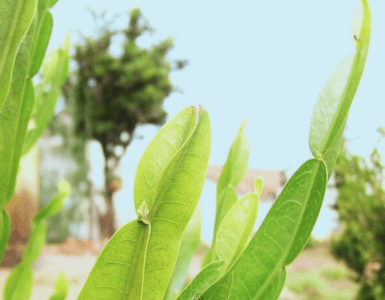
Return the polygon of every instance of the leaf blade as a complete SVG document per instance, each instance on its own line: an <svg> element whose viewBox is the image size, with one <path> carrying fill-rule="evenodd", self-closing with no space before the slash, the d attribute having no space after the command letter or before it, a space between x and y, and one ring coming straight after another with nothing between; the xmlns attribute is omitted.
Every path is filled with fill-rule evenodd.
<svg viewBox="0 0 385 300"><path fill-rule="evenodd" d="M363 15L359 36L356 44L357 48L356 54L345 59L336 69L326 84L322 91L318 100L312 116L311 127L309 138L309 143L311 151L315 157L320 157L324 158L327 151L336 152L341 143L339 141L342 137L342 133L344 129L348 115L350 107L362 76L367 57L369 47L371 26L371 13L367 0L361 0ZM335 163L333 155L329 156L326 162L328 166L329 176L331 175Z"/></svg>
<svg viewBox="0 0 385 300"><path fill-rule="evenodd" d="M244 300L257 299L266 291L270 284L279 273L284 266L290 264L306 244L318 215L326 188L327 174L325 163L320 160L312 159L303 164L286 184L281 194L275 202L262 224L250 242L244 253L233 270L234 281L230 300L240 299Z"/></svg>
<svg viewBox="0 0 385 300"><path fill-rule="evenodd" d="M15 0L3 1L0 4L0 10L2 13L2 21L0 33L0 79L1 77L0 86L0 111L2 108L6 101L10 86L12 76L12 72L21 41L26 34L32 22L37 6L37 0L25 0L23 1Z"/></svg>

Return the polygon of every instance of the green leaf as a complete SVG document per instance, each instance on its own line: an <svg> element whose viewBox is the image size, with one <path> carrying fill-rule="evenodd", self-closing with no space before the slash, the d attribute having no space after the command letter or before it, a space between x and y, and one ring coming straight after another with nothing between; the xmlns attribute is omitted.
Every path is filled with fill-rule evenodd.
<svg viewBox="0 0 385 300"><path fill-rule="evenodd" d="M37 2L36 0L11 0L0 2L1 19L0 32L0 110L2 109L7 98L12 78L12 72L16 58L21 42L32 22L36 10Z"/></svg>
<svg viewBox="0 0 385 300"><path fill-rule="evenodd" d="M254 192L260 196L262 194L264 186L264 181L262 177L258 176L257 179L256 177L253 183Z"/></svg>
<svg viewBox="0 0 385 300"><path fill-rule="evenodd" d="M59 193L54 198L50 200L48 204L35 215L34 218L35 222L37 222L43 219L45 219L57 214L63 209L65 202L65 198L67 198L70 194L70 187L69 183L65 180L61 180L59 184Z"/></svg>
<svg viewBox="0 0 385 300"><path fill-rule="evenodd" d="M268 287L264 293L259 299L262 300L277 300L280 295L284 286L286 279L286 270L287 269L283 268L277 278L273 280L269 287Z"/></svg>
<svg viewBox="0 0 385 300"><path fill-rule="evenodd" d="M59 0L47 0L49 3L49 8L53 7L58 1Z"/></svg>
<svg viewBox="0 0 385 300"><path fill-rule="evenodd" d="M69 36L68 34L63 44L62 49L56 49L45 57L42 69L43 69L42 76L43 82L35 87L35 91L36 97L36 101L33 114L30 121L30 125L32 125L27 134L23 150L23 154L26 154L43 134L54 112L55 107L60 95L64 83L68 75L69 55Z"/></svg>
<svg viewBox="0 0 385 300"><path fill-rule="evenodd" d="M183 291L177 300L185 300L198 299L213 285L217 282L220 276L223 271L224 261L216 261L209 264L204 268L201 271L193 280Z"/></svg>
<svg viewBox="0 0 385 300"><path fill-rule="evenodd" d="M220 207L221 211L225 211L228 212L231 208L233 205L238 199L237 193L233 187L228 187L222 194L221 198L221 202L222 204ZM217 253L215 248L216 242L216 234L213 239L213 243L212 246L205 256L202 263L202 267L206 266L209 263L213 261L218 260ZM218 217L218 212L217 215Z"/></svg>
<svg viewBox="0 0 385 300"><path fill-rule="evenodd" d="M283 267L291 263L307 243L319 213L326 188L327 176L326 164L321 160L312 159L302 165L287 183L258 230L252 239L233 270L233 285L230 300L240 299L245 300L252 299L260 299L270 285L280 273Z"/></svg>
<svg viewBox="0 0 385 300"><path fill-rule="evenodd" d="M191 265L193 261L194 255L199 246L200 242L201 222L201 213L198 205L194 213L187 226L183 235L181 244L177 260L175 266L164 300L172 300L174 294L178 295L182 290L186 281Z"/></svg>
<svg viewBox="0 0 385 300"><path fill-rule="evenodd" d="M232 272L229 272L229 273L216 283L209 288L199 299L202 300L226 300L229 298L231 290L233 278L232 280Z"/></svg>
<svg viewBox="0 0 385 300"><path fill-rule="evenodd" d="M147 148L139 164L135 181L134 197L136 206L145 201L149 209L149 219L153 231L150 238L146 262L144 288L144 298L163 299L176 262L183 233L194 212L204 184L208 162L210 145L210 128L209 119L206 111L198 107L193 107L183 111L165 125L166 130L161 130ZM167 165L163 165L163 160L170 160ZM171 158L169 153L174 153ZM164 156L168 151L168 155Z"/></svg>
<svg viewBox="0 0 385 300"><path fill-rule="evenodd" d="M321 93L313 112L309 140L310 149L315 157L324 158L327 165L330 178L335 162L334 154L339 150L341 143L342 135L348 115L349 110L360 81L365 65L369 47L371 24L371 15L369 6L367 0L362 0L363 15L359 34L355 33L356 45L357 50L356 54L345 59L342 62L333 73L331 77L326 84ZM331 151L333 154L327 154Z"/></svg>
<svg viewBox="0 0 385 300"><path fill-rule="evenodd" d="M64 273L60 273L56 278L54 285L54 296L53 294L50 298L50 300L63 300L67 297L69 286L68 280L67 279Z"/></svg>
<svg viewBox="0 0 385 300"><path fill-rule="evenodd" d="M23 252L22 261L25 265L26 264L32 265L40 255L45 243L46 239L47 226L45 221L43 220L38 221L40 222L33 222L32 225L32 230L26 247Z"/></svg>
<svg viewBox="0 0 385 300"><path fill-rule="evenodd" d="M28 121L34 104L34 92L31 80L27 78L29 70L30 55L36 22L34 21L19 48L13 73L11 87L8 94L6 103L0 113L0 127L2 140L0 142L0 179L0 207L4 207L5 204L9 202L13 194L19 162L27 128Z"/></svg>
<svg viewBox="0 0 385 300"><path fill-rule="evenodd" d="M1 216L1 220L0 225L1 223L0 242L0 265L1 265L3 257L9 238L11 227L11 222L10 217L7 211L5 210L3 210Z"/></svg>
<svg viewBox="0 0 385 300"><path fill-rule="evenodd" d="M205 256L202 265L202 267L213 261L217 260L215 245L216 243L216 238L219 227L223 219L229 210L238 199L235 189L242 180L246 174L249 155L249 140L244 132L244 128L246 125L246 120L244 120L240 127L237 135L231 146L228 156L218 180L216 198L216 211L212 247Z"/></svg>
<svg viewBox="0 0 385 300"><path fill-rule="evenodd" d="M33 282L33 276L32 267L29 265L20 265L15 267L10 274L7 279L4 286L3 299L6 300L29 300L30 296L32 292Z"/></svg>
<svg viewBox="0 0 385 300"><path fill-rule="evenodd" d="M218 231L216 244L215 246L219 259L225 261L225 269L231 269L232 265L237 261L243 252L254 226L258 210L259 196L255 194L250 193L243 196L240 200L236 202L226 215L222 221Z"/></svg>
<svg viewBox="0 0 385 300"><path fill-rule="evenodd" d="M43 61L48 44L51 36L53 24L53 18L50 12L46 11L41 21L42 23L37 34L37 38L36 42L31 66L29 75L31 79L37 72L38 72Z"/></svg>
<svg viewBox="0 0 385 300"><path fill-rule="evenodd" d="M228 156L218 180L217 189L217 210L214 228L214 236L213 245L221 222L227 213L228 209L230 209L233 203L225 201L234 198L226 194L234 192L228 190L229 187L235 189L242 180L246 174L249 155L249 140L244 132L244 128L246 125L246 120L244 120L240 127L237 135L230 149Z"/></svg>
<svg viewBox="0 0 385 300"><path fill-rule="evenodd" d="M136 283L140 282L143 277L143 270L138 269L137 263L141 264L140 256L144 254L138 252L141 242L146 239L143 235L144 232L149 230L149 226L137 221L132 221L124 226L114 234L98 258L77 300L105 298L106 299L129 299L123 295L128 285L132 286L128 279L134 280L133 275L138 276ZM139 270L138 274L129 273L135 270ZM135 298L139 300L140 298Z"/></svg>

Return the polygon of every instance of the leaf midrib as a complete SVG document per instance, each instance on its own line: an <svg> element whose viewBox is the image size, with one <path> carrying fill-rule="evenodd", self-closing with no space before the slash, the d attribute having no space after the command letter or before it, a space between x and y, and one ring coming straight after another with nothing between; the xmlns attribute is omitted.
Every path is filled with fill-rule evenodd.
<svg viewBox="0 0 385 300"><path fill-rule="evenodd" d="M269 275L260 289L259 289L257 294L253 298L253 300L258 300L261 295L263 294L270 284L273 279L277 276L279 270L283 267L285 267L284 263L289 253L292 248L293 243L297 236L298 230L302 222L303 216L306 210L307 204L309 200L311 192L312 192L312 188L309 188L306 194L306 198L307 200L303 202L301 209L300 218L301 222L297 222L295 228L294 235L293 233L289 243L290 247L286 247L286 249L283 254L279 260L279 263L276 264L273 270ZM309 183L309 186L313 187L320 165L322 162L320 159L315 162L318 166L314 169L312 177Z"/></svg>

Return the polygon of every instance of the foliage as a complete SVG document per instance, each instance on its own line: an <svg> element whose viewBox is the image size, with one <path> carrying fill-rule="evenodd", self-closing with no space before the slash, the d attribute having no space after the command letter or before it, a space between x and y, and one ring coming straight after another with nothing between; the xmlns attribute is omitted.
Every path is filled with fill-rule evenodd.
<svg viewBox="0 0 385 300"><path fill-rule="evenodd" d="M357 273L357 280L360 284L358 299L383 299L385 295L385 193L383 186L383 173L384 167L381 161L381 156L376 146L371 155L369 163L358 155L350 154L346 147L337 161L335 172L336 181L335 186L338 192L335 208L337 210L342 227L342 232L334 237L332 245L332 251L337 258L344 260L348 267Z"/></svg>
<svg viewBox="0 0 385 300"><path fill-rule="evenodd" d="M51 108L55 105L61 85L67 75L68 65L68 38L65 44L65 49L54 52L49 63L44 64L42 83L37 85L35 90L32 79L38 72L43 61L52 30L52 17L49 10L57 1L31 0L11 0L1 2L0 7L2 12L1 21L0 46L0 71L1 77L0 86L0 165L0 207L2 211L10 200L14 192L20 157L27 152L41 135L52 112ZM2 257L9 234L10 227L8 217L2 212L0 219L1 240L0 245L0 257Z"/></svg>
<svg viewBox="0 0 385 300"><path fill-rule="evenodd" d="M247 166L248 148L247 139L243 132L243 124L231 149L218 186L217 214L216 218L217 228L214 238L214 243L203 269L179 295L174 295L175 299L277 299L283 287L286 277L285 267L293 261L306 245L320 210L328 179L333 169L350 105L362 74L368 49L370 33L370 14L368 3L363 0L363 16L358 38L356 55L342 62L323 89L313 114L309 140L311 150L316 158L306 161L290 179L254 236L250 238L258 207L258 197L263 185L259 178L255 183L256 193L245 194L239 201L231 190L241 181ZM138 219L127 224L114 235L100 255L78 299L86 300L98 297L117 299L145 299L160 300L164 298L176 262L184 230L196 207L202 187L207 166L210 141L210 133L207 113L200 107L191 107L184 110L167 123L154 138L144 153L137 168L134 187L134 199ZM225 191L229 191L229 196L221 198Z"/></svg>
<svg viewBox="0 0 385 300"><path fill-rule="evenodd" d="M357 51L353 57L343 61L333 74L321 93L313 114L309 139L311 151L315 157L305 162L287 183L255 235L251 238L251 233L258 209L258 201L263 185L259 178L254 182L255 193L246 194L239 200L230 194L229 200L217 203L217 229L209 261L197 276L180 293L176 290L171 292L173 299L228 299L233 300L278 299L286 279L286 266L294 260L306 245L319 213L328 180L333 169L351 103L363 72L370 38L370 10L366 0L362 0L362 20L355 35ZM206 175L211 142L209 118L207 112L199 106L185 109L163 126L145 151L139 163L134 184L134 201L138 219L127 224L114 234L100 255L77 300L100 299L143 299L159 300L164 299L171 280L177 280L173 270L180 270L182 264L187 268L186 262L180 255L181 245L187 244L184 239L193 239L198 234L196 230L185 236L186 229L195 212ZM44 223L42 219L57 211L61 205L51 204L35 217L35 231L26 250L22 264L14 270L7 281L5 291L6 299L15 293L13 299L27 299L32 287L31 263L36 259L43 243ZM227 165L220 177L224 180L221 191L240 181L245 166L232 155L239 152L244 138L242 127L230 152ZM138 26L126 33L128 40L136 38L146 28ZM7 195L13 188L9 176L4 178L6 190L0 189L0 195ZM16 168L25 138L20 141L16 135L16 149ZM13 124L9 124L9 129L0 122L0 128L16 132ZM16 173L15 165L7 164L6 168ZM30 110L22 123L26 125L30 115ZM191 259L192 246L186 259ZM106 54L106 61L111 62Z"/></svg>
<svg viewBox="0 0 385 300"><path fill-rule="evenodd" d="M5 283L3 299L6 300L11 300L15 299L20 300L29 299L32 291L33 283L33 277L32 266L39 256L46 240L46 219L58 213L63 208L65 199L70 193L70 187L67 181L61 181L58 188L60 192L49 203L34 216L32 226L32 231L26 247L24 250L22 260L19 265L15 267L9 275ZM58 284L59 285L63 285L62 283ZM61 278L60 281L64 281Z"/></svg>

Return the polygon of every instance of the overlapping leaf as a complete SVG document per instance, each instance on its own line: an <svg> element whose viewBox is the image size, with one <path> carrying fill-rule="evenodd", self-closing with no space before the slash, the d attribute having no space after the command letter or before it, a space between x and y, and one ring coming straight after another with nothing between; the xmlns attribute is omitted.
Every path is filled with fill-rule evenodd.
<svg viewBox="0 0 385 300"><path fill-rule="evenodd" d="M203 261L203 266L207 265L210 262L217 260L216 251L216 237L222 220L233 205L238 199L235 189L242 180L247 170L247 166L249 155L249 142L244 130L247 121L243 121L240 127L237 135L231 147L225 164L218 180L217 187L216 213L214 227L212 247L206 255Z"/></svg>
<svg viewBox="0 0 385 300"><path fill-rule="evenodd" d="M157 300L163 299L176 262L183 233L195 209L204 183L210 146L210 130L207 112L198 107L193 107L184 110L165 125L159 132L147 148L139 164L135 181L135 204L140 214L140 221L130 223L117 232L110 241L98 259L78 299L83 300L93 299L97 295L101 297L119 299L128 299L128 294L135 295L136 299L148 299ZM116 243L123 243L123 239L127 242L124 249L120 255L123 264L114 263L111 258L117 256ZM135 276L140 276L144 271L143 288L143 293L138 293L138 284L132 284ZM143 247L143 230L151 224L151 230L147 247ZM140 271L137 267L131 276L130 270L141 260L140 255L145 252L145 265ZM103 282L105 278L104 274L114 274L117 278Z"/></svg>
<svg viewBox="0 0 385 300"><path fill-rule="evenodd" d="M31 125L27 133L23 149L23 154L26 154L43 134L54 112L55 106L59 98L64 83L68 75L69 61L69 35L67 35L62 48L55 50L46 56L43 63L41 75L43 82L35 86L35 92L36 98L33 112L31 116L30 125Z"/></svg>
<svg viewBox="0 0 385 300"><path fill-rule="evenodd" d="M8 93L12 77L12 72L19 47L23 38L26 34L30 26L36 10L37 0L9 0L9 1L0 1L1 20L0 29L0 79L1 77L0 86L0 110L1 110L7 98Z"/></svg>
<svg viewBox="0 0 385 300"><path fill-rule="evenodd" d="M212 286L217 282L220 275L223 271L224 261L216 261L211 263L204 267L201 271L193 280L183 291L177 300L185 300L198 299Z"/></svg>
<svg viewBox="0 0 385 300"><path fill-rule="evenodd" d="M320 95L314 110L311 123L311 127L309 139L310 149L315 157L322 157L326 162L330 177L335 163L337 154L342 142L342 136L350 107L362 76L368 52L369 46L371 26L371 14L367 0L362 0L362 17L360 26L356 26L354 36L357 50L355 55L347 58L339 65L330 78L323 89Z"/></svg>
<svg viewBox="0 0 385 300"><path fill-rule="evenodd" d="M186 280L196 251L199 246L200 242L201 222L201 213L198 205L183 234L182 240L177 260L175 266L164 300L172 300L174 295L178 295L182 290L184 286Z"/></svg>
<svg viewBox="0 0 385 300"><path fill-rule="evenodd" d="M301 166L288 182L261 225L233 270L233 285L230 300L240 300L259 299L263 295L280 273L283 267L291 263L304 247L309 237L319 213L326 187L327 175L326 166L322 160L311 159Z"/></svg>

